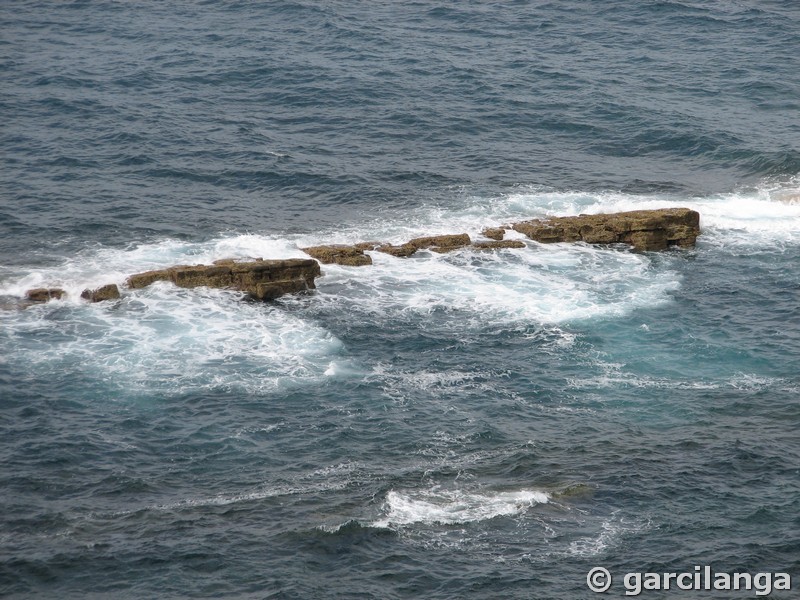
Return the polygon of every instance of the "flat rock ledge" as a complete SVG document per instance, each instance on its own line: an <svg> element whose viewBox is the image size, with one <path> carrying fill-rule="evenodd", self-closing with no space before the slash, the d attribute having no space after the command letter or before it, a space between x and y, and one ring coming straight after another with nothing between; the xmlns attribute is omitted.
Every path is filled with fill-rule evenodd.
<svg viewBox="0 0 800 600"><path fill-rule="evenodd" d="M337 264L349 266L363 266L372 264L372 258L364 253L364 249L358 246L338 245L322 245L310 247L301 248L302 251L323 264Z"/></svg>
<svg viewBox="0 0 800 600"><path fill-rule="evenodd" d="M585 215L532 220L513 224L511 228L540 243L573 242L579 241L594 244L629 243L637 251L652 251L663 250L671 246L691 247L695 245L696 239L700 233L699 222L700 216L698 212L685 208L671 208L667 209L633 211L608 214Z"/></svg>
<svg viewBox="0 0 800 600"><path fill-rule="evenodd" d="M443 235L415 238L406 243L416 249L429 249L435 252L442 253L447 252L470 245L471 241L468 234L464 233L463 234Z"/></svg>
<svg viewBox="0 0 800 600"><path fill-rule="evenodd" d="M397 257L408 257L422 249L427 249L439 253L449 252L470 245L471 241L469 235L465 233L415 238L401 245L395 245L378 242L362 242L351 246L345 245L330 245L301 248L301 250L325 264L333 263L352 266L371 265L373 260L363 253L366 250L382 252Z"/></svg>
<svg viewBox="0 0 800 600"><path fill-rule="evenodd" d="M156 281L169 281L179 287L190 288L202 286L227 289L239 290L258 300L271 300L286 294L294 293L315 289L315 277L321 274L319 263L312 259L258 260L250 262L238 262L232 259L218 260L212 265L175 266L167 269L150 271L133 275L127 279L127 285L131 288L136 289L145 287Z"/></svg>

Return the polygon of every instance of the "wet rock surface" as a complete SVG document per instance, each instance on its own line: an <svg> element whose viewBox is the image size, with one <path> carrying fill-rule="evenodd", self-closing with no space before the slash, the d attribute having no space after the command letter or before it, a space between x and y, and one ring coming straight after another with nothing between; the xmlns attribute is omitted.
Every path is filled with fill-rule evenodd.
<svg viewBox="0 0 800 600"><path fill-rule="evenodd" d="M53 299L61 299L66 296L66 292L60 288L36 288L25 291L25 299L31 302L46 302Z"/></svg>
<svg viewBox="0 0 800 600"><path fill-rule="evenodd" d="M232 259L217 261L212 265L175 266L167 269L150 271L132 275L126 280L129 287L135 289L145 287L156 281L169 281L180 287L188 288L202 286L243 291L255 299L264 300L274 299L286 294L315 289L315 278L321 274L319 263L314 259L257 260L248 262L237 262Z"/></svg>
<svg viewBox="0 0 800 600"><path fill-rule="evenodd" d="M482 230L482 235L490 239L495 240L503 240L505 235L505 229L501 227L490 227Z"/></svg>
<svg viewBox="0 0 800 600"><path fill-rule="evenodd" d="M324 245L302 248L300 249L313 258L324 264L338 264L348 266L363 266L372 264L372 259L363 252L370 243L364 243L353 246L343 245Z"/></svg>
<svg viewBox="0 0 800 600"><path fill-rule="evenodd" d="M109 284L93 290L87 289L81 293L81 298L94 303L104 301L118 299L121 297L119 289L116 284Z"/></svg>
<svg viewBox="0 0 800 600"><path fill-rule="evenodd" d="M409 241L406 245L419 249L430 249L437 252L446 252L469 245L471 242L469 235L465 233L463 234L441 235L415 238Z"/></svg>
<svg viewBox="0 0 800 600"><path fill-rule="evenodd" d="M513 224L512 228L533 240L543 243L572 242L582 242L596 244L629 243L638 251L662 250L673 245L686 247L693 246L699 233L699 212L685 208L633 211L609 214L585 215L531 220Z"/></svg>

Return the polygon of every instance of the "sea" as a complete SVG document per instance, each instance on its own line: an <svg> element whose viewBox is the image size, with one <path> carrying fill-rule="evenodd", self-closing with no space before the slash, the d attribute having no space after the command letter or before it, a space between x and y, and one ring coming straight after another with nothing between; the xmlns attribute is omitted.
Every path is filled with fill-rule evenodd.
<svg viewBox="0 0 800 600"><path fill-rule="evenodd" d="M0 14L0 596L5 598L492 599L571 600L630 597L637 575L656 574L639 598L799 598L800 591L800 3L796 0L514 0L2 1ZM227 258L296 258L307 245L375 241L397 243L425 235L465 233L478 240L484 228L535 218L685 206L701 213L697 247L638 253L625 245L543 244L489 251L420 252L406 259L371 251L373 266L324 265L315 290L259 304L232 290L177 288L163 281L136 291L123 286L131 273ZM715 574L748 574L760 587L703 590L706 566ZM89 304L79 293L111 282L122 287L120 300ZM25 291L37 287L63 287L66 298L25 306ZM611 588L598 595L598 570L607 569Z"/></svg>

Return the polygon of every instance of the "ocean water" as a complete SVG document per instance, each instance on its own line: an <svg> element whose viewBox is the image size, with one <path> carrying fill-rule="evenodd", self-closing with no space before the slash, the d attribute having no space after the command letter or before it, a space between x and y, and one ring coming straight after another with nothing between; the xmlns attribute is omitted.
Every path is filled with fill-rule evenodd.
<svg viewBox="0 0 800 600"><path fill-rule="evenodd" d="M585 584L589 569L602 565L615 577L609 597L626 597L621 577L628 572L688 572L708 564L717 572L782 572L792 575L793 591L643 591L641 597L796 598L800 583L800 6L795 0L414 2L285 1L259 2L7 2L0 6L0 594L10 598L277 598L574 599L598 597ZM373 267L324 266L316 292L259 304L224 290L175 288L163 282L93 306L76 300L80 292L147 269L233 257L298 258L307 244L379 240L397 243L420 235L469 232L526 218L674 206L698 209L703 232L695 249L636 254L628 248L528 242L524 249L393 257L373 252ZM34 286L63 286L71 297L21 309L18 298Z"/></svg>

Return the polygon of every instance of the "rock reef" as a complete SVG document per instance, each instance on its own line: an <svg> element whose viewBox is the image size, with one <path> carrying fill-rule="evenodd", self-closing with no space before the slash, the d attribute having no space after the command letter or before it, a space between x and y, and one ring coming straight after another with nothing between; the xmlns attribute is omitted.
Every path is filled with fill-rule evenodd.
<svg viewBox="0 0 800 600"><path fill-rule="evenodd" d="M323 264L337 264L349 266L357 266L372 265L372 258L364 253L364 247L343 245L322 245L310 247L301 248L302 251Z"/></svg>
<svg viewBox="0 0 800 600"><path fill-rule="evenodd" d="M167 269L150 271L132 275L127 280L127 285L134 289L145 287L156 281L169 281L180 287L189 288L203 286L236 290L244 292L254 299L263 300L271 300L286 294L301 292L315 288L315 277L321 274L319 263L312 259L258 260L247 262L238 262L232 259L216 261L213 265L175 266Z"/></svg>
<svg viewBox="0 0 800 600"><path fill-rule="evenodd" d="M397 257L408 257L423 249L441 253L463 248L485 250L527 247L525 241L504 239L507 230L512 229L539 243L580 242L595 244L629 243L636 251L659 251L672 246L691 247L700 233L700 214L686 207L537 219L483 229L482 234L488 241L472 241L467 233L413 238L404 244L396 245L374 241L350 245L324 245L301 248L312 258L275 260L251 259L225 259L216 261L211 265L182 265L130 275L125 283L132 289L143 288L157 281L168 281L180 287L189 288L204 286L242 291L255 300L270 300L284 295L316 289L315 278L321 274L320 263L353 266L372 265L372 258L364 251L378 251ZM120 298L120 290L114 283L92 290L84 290L81 297L91 303ZM37 288L26 291L27 303L39 303L64 297L67 293L61 288Z"/></svg>
<svg viewBox="0 0 800 600"><path fill-rule="evenodd" d="M531 220L514 224L510 227L531 239L541 243L572 242L580 241L593 244L629 243L638 251L651 251L662 250L673 245L688 247L694 245L697 237L700 233L698 212L685 208L672 208L669 209L632 211L608 214L586 215Z"/></svg>
<svg viewBox="0 0 800 600"><path fill-rule="evenodd" d="M36 303L45 302L54 299L61 299L65 297L66 293L63 289L57 288L34 288L26 291L25 297L28 301Z"/></svg>
<svg viewBox="0 0 800 600"><path fill-rule="evenodd" d="M109 284L93 290L87 289L81 293L81 298L93 303L121 298L118 286L115 284Z"/></svg>
<svg viewBox="0 0 800 600"><path fill-rule="evenodd" d="M490 227L482 230L482 235L490 239L499 241L504 239L505 233L505 228L501 227Z"/></svg>
<svg viewBox="0 0 800 600"><path fill-rule="evenodd" d="M415 238L405 244L416 249L429 249L435 252L442 253L447 252L470 245L471 241L468 234L465 233L461 234L443 235Z"/></svg>

